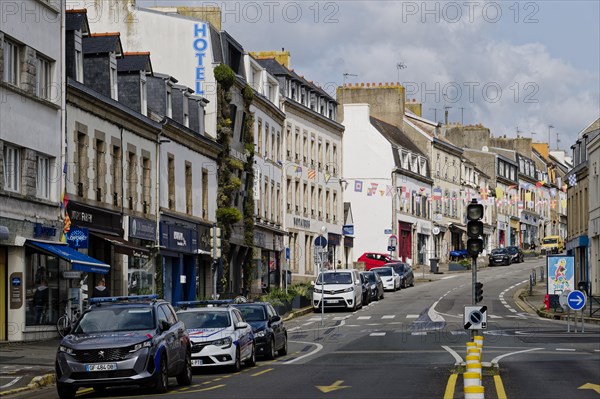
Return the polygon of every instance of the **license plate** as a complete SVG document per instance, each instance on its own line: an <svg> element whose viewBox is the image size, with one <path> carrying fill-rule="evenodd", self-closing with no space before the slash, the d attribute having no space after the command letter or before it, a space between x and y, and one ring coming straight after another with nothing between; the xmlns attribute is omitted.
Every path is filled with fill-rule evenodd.
<svg viewBox="0 0 600 399"><path fill-rule="evenodd" d="M327 300L324 302L333 304L335 303L339 303L339 300Z"/></svg>
<svg viewBox="0 0 600 399"><path fill-rule="evenodd" d="M203 360L199 359L192 359L192 366L199 366L203 365Z"/></svg>
<svg viewBox="0 0 600 399"><path fill-rule="evenodd" d="M103 363L99 364L91 364L85 365L85 368L87 372L103 371L110 371L117 370L117 365L114 363Z"/></svg>

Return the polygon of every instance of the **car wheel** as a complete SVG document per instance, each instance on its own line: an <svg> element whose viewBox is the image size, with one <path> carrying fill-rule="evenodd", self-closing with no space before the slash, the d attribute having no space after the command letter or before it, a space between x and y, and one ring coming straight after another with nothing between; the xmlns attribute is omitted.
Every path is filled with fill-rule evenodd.
<svg viewBox="0 0 600 399"><path fill-rule="evenodd" d="M275 342L273 336L270 340L267 351L265 356L268 360L272 360L275 359Z"/></svg>
<svg viewBox="0 0 600 399"><path fill-rule="evenodd" d="M234 364L232 366L232 371L235 372L239 372L241 369L241 355L239 347L237 347L235 354Z"/></svg>
<svg viewBox="0 0 600 399"><path fill-rule="evenodd" d="M166 393L168 389L168 369L166 355L165 357L164 352L161 356L161 360L157 376L157 380L155 386L155 391L159 393Z"/></svg>
<svg viewBox="0 0 600 399"><path fill-rule="evenodd" d="M65 384L58 382L57 383L57 392L60 399L72 399L74 398L77 391L77 388L70 385Z"/></svg>
<svg viewBox="0 0 600 399"><path fill-rule="evenodd" d="M414 280L415 279L411 280L411 282L410 287L414 287Z"/></svg>
<svg viewBox="0 0 600 399"><path fill-rule="evenodd" d="M192 373L191 354L191 350L188 349L183 369L179 375L177 375L177 381L180 386L187 386L191 385L192 379Z"/></svg>
<svg viewBox="0 0 600 399"><path fill-rule="evenodd" d="M255 349L255 345L253 342L252 346L252 350L251 355L245 362L245 365L251 367L255 366L256 364L256 356Z"/></svg>
<svg viewBox="0 0 600 399"><path fill-rule="evenodd" d="M284 335L284 343L282 347L283 348L280 348L278 352L279 356L283 356L287 355L288 351L288 342L287 337L288 336Z"/></svg>

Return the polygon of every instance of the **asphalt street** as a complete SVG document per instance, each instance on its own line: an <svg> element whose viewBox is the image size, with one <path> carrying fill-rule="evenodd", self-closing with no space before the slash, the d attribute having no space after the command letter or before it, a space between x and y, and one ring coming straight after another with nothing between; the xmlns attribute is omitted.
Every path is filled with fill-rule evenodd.
<svg viewBox="0 0 600 399"><path fill-rule="evenodd" d="M234 374L222 369L196 370L192 387L177 387L175 379L171 379L171 389L167 395L174 398L187 398L200 396L204 398L352 398L464 398L459 364L464 361L470 332L464 329L464 307L471 304L471 275L466 273L448 275L435 282L421 284L396 292L386 292L385 299L355 312L327 312L322 320L320 314L310 314L294 319L287 324L290 342L288 355L270 362L259 361L256 366ZM484 331L483 361L498 366L498 375L484 375L485 398L600 398L600 342L599 326L586 325L585 333L567 333L566 322L543 319L520 308L513 298L514 293L525 286L531 269L543 266L543 259L508 266L487 268L480 271L478 280L484 283L484 299L480 306L486 306L487 327ZM79 398L155 397L151 391L134 388L101 391L79 390ZM20 397L49 399L58 397L52 387L24 394ZM457 374L455 385L452 390L453 374Z"/></svg>

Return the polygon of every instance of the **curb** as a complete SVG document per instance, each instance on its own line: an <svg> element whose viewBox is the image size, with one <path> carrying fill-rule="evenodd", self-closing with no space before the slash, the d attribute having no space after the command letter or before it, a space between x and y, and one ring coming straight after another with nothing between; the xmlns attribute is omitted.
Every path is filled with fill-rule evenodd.
<svg viewBox="0 0 600 399"><path fill-rule="evenodd" d="M555 320L567 321L567 315L562 313L558 314L554 313L549 313L545 311L541 310L530 303L527 299L526 290L524 289L519 289L515 294L515 298L517 298L528 306L540 317ZM591 324L600 325L600 318L584 316L583 318L585 323ZM580 320L580 318L577 319Z"/></svg>
<svg viewBox="0 0 600 399"><path fill-rule="evenodd" d="M294 319L294 318L302 316L310 313L314 311L313 310L312 306L308 306L310 307L307 307L290 312L290 314L284 318L283 319L284 322L287 321Z"/></svg>
<svg viewBox="0 0 600 399"><path fill-rule="evenodd" d="M34 377L28 385L24 387L16 388L11 390L5 391L0 391L0 396L5 396L37 389L45 387L51 385L55 383L55 373L47 374L42 376L38 376Z"/></svg>

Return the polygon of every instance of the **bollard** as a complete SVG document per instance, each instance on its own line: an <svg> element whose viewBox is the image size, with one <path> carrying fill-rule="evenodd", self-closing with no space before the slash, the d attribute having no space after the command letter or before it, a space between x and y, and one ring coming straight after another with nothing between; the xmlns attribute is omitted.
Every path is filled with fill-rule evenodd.
<svg viewBox="0 0 600 399"><path fill-rule="evenodd" d="M469 372L474 372L480 374L478 375L482 375L482 367L480 362L478 362L476 363L467 364L466 367L466 371Z"/></svg>
<svg viewBox="0 0 600 399"><path fill-rule="evenodd" d="M481 384L481 376L479 373L475 372L465 372L463 375L464 387L473 386L480 386Z"/></svg>
<svg viewBox="0 0 600 399"><path fill-rule="evenodd" d="M479 363L481 359L476 355L470 355L466 356L466 364Z"/></svg>
<svg viewBox="0 0 600 399"><path fill-rule="evenodd" d="M467 349L467 356L473 355L478 357L481 360L482 355L481 350L481 349L474 347Z"/></svg>
<svg viewBox="0 0 600 399"><path fill-rule="evenodd" d="M467 399L484 399L484 387L482 386L469 386L464 388L464 398Z"/></svg>
<svg viewBox="0 0 600 399"><path fill-rule="evenodd" d="M540 282L543 282L544 280L544 268L542 265L540 268Z"/></svg>
<svg viewBox="0 0 600 399"><path fill-rule="evenodd" d="M477 335L479 336L474 336L474 341L476 344L478 348L482 349L483 345L483 338L485 337Z"/></svg>

